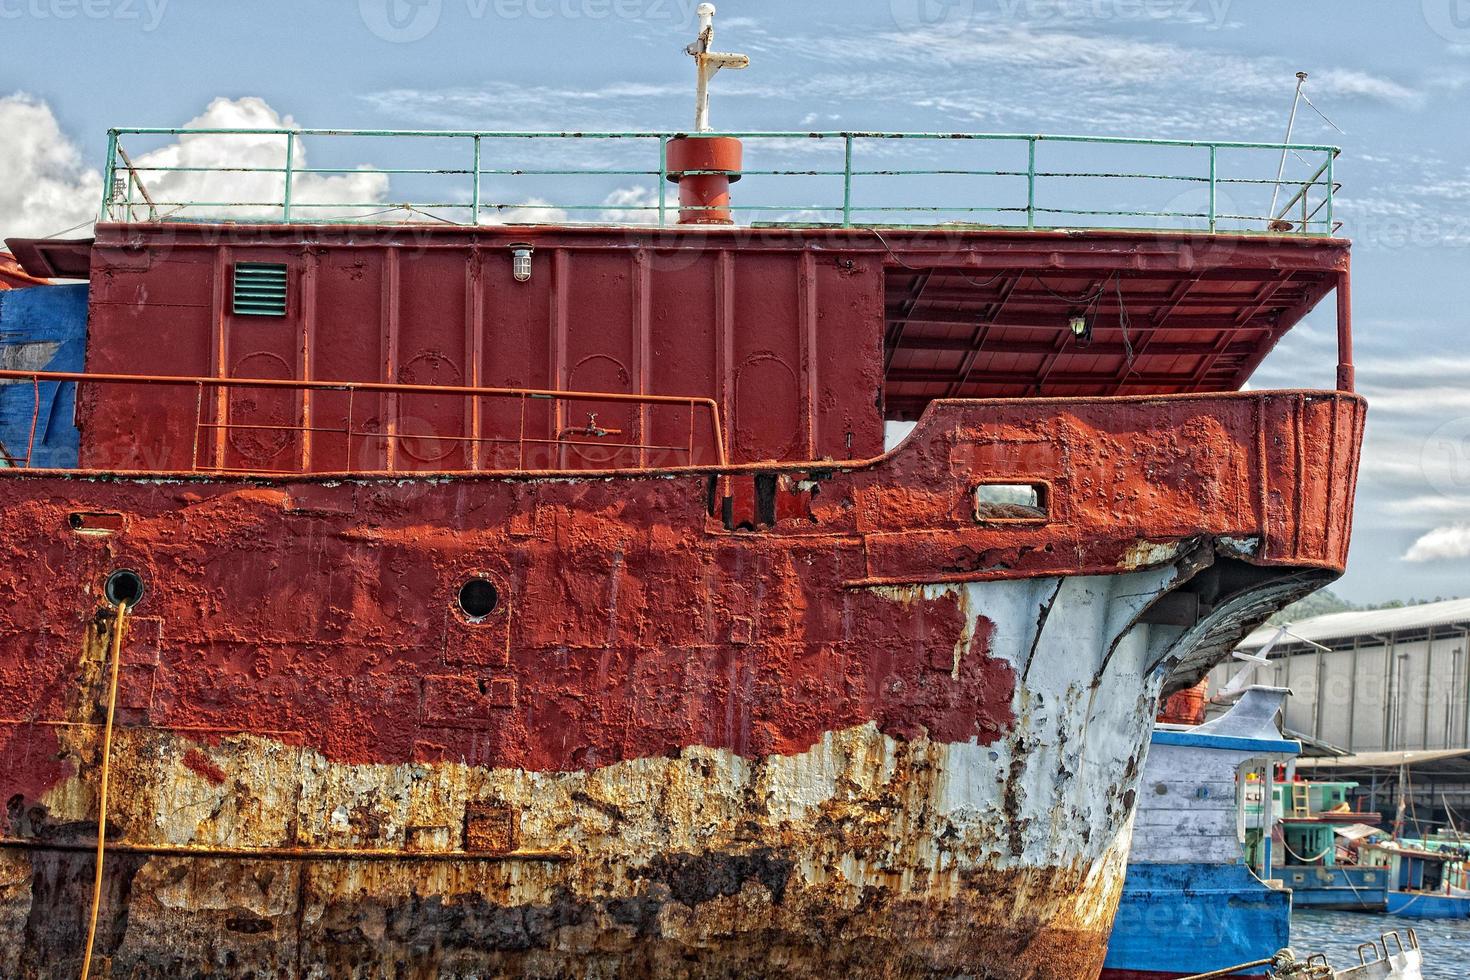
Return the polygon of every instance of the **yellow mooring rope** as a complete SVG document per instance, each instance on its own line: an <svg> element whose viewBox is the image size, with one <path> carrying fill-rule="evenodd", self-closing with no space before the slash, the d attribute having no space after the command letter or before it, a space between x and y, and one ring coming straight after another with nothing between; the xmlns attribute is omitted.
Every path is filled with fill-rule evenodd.
<svg viewBox="0 0 1470 980"><path fill-rule="evenodd" d="M103 881L110 769L110 759L121 651L127 608L126 602L118 602L112 637L107 707L103 739L98 806L98 817L95 872L89 924L80 980L89 978L98 920Z"/></svg>

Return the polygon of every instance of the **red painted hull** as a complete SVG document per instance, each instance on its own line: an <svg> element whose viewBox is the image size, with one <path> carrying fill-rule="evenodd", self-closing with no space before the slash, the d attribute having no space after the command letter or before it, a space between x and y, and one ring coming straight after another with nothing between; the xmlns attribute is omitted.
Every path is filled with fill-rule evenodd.
<svg viewBox="0 0 1470 980"><path fill-rule="evenodd" d="M92 252L87 370L79 382L80 470L0 474L0 977L75 976L90 900L101 771L111 774L98 963L115 977L985 977L994 980L1073 980L1097 976L1122 885L1142 752L1160 694L1191 684L1269 613L1340 574L1346 559L1364 405L1349 393L1235 392L1283 333L1335 286L1346 311L1347 243L1314 237L900 229L296 227L102 224ZM127 570L146 590L121 622L104 584ZM106 729L111 633L122 622L116 726ZM923 416L907 443L881 457L885 421ZM1082 337L1070 329L1079 294L1093 297ZM149 379L97 379L138 369L137 351L150 351Z"/></svg>
<svg viewBox="0 0 1470 980"><path fill-rule="evenodd" d="M1245 541L1253 564L1341 572L1354 472L1362 414L1355 397L1263 394L1074 404L1062 415L1050 403L953 403L888 461L791 490L789 508L804 513L767 531L729 533L709 511L707 478L700 474L541 482L513 480L281 482L212 479L104 481L8 474L2 580L16 600L0 612L0 629L26 649L0 665L11 720L63 717L69 709L71 664L95 616L102 579L118 566L140 571L151 592L136 610L134 662L122 681L123 706L166 728L271 732L347 763L474 757L480 764L556 772L663 754L700 743L749 757L804 752L824 732L873 721L887 734L989 742L1008 729L1016 679L1008 667L979 658L954 675L949 652L966 628L954 596L896 605L874 587L1125 572L1212 536ZM973 473L1049 480L1057 520L978 525L969 512ZM477 574L497 582L506 601L494 615L473 624L454 608L459 584ZM90 511L124 514L125 530L107 535L67 532L69 514ZM1120 494L1116 487L1133 466L1166 454L1172 470ZM990 440L1040 436L1019 460ZM250 559L237 569L211 561L222 548ZM29 760L7 775L37 789ZM253 682L284 675L286 687L262 692ZM57 587L38 588L37 567ZM21 726L44 745L51 735Z"/></svg>

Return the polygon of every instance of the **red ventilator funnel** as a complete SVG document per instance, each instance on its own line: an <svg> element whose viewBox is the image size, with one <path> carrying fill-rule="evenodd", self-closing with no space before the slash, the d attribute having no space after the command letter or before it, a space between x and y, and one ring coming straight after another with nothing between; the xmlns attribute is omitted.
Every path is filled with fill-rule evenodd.
<svg viewBox="0 0 1470 980"><path fill-rule="evenodd" d="M680 205L679 224L733 225L734 221L730 209L730 184L740 179L743 162L743 145L738 138L686 136L670 140L667 145L667 163L668 179L678 184Z"/></svg>

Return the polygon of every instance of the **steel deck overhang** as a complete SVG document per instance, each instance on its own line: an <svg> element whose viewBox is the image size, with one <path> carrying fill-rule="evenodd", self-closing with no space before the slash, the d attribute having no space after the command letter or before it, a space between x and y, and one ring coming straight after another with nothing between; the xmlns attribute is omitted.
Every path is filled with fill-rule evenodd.
<svg viewBox="0 0 1470 980"><path fill-rule="evenodd" d="M5 240L5 245L25 273L29 276L39 279L65 278L86 279L90 273L90 258L93 239L45 239L11 238Z"/></svg>
<svg viewBox="0 0 1470 980"><path fill-rule="evenodd" d="M1276 343L1338 284L1335 272L1283 269L1242 270L1242 274L1177 275L1162 270L1091 269L1080 264L1073 268L1039 272L1023 266L1001 267L982 280L969 273L940 270L903 270L888 276L885 312L885 395L889 417L910 418L933 398L1083 396L1239 390ZM1086 336L1076 336L1068 325L1075 317L1085 324Z"/></svg>

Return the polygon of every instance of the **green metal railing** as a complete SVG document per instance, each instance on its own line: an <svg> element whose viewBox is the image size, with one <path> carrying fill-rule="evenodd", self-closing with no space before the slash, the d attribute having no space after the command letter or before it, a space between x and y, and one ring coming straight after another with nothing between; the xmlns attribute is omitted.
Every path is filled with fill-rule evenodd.
<svg viewBox="0 0 1470 980"><path fill-rule="evenodd" d="M757 168L740 170L732 211L743 223L841 226L964 224L1034 229L1171 227L1186 230L1332 235L1340 227L1334 216L1336 147L1326 145L972 133L732 132L700 135L740 137L748 161L785 160L832 147L829 166ZM102 221L378 222L418 218L468 225L522 221L670 225L681 209L669 178L668 143L687 134L646 132L541 132L131 128L110 130ZM353 140L445 141L454 146L453 166L305 166L305 143L318 153L327 143ZM411 182L445 178L464 181L444 197L403 198L395 187L366 200L333 199L353 175ZM631 188L635 203L547 197L547 184L580 181L593 185L631 178L654 181ZM788 189L812 178L830 183L819 202L793 204L746 201L755 182ZM651 165L654 147L629 166L551 166L559 157L656 143L657 167ZM965 150L963 165L896 169L858 161L930 157L939 148ZM177 163L206 146L210 157L227 155L231 139L249 140L248 153L273 157L272 163ZM1096 158L1125 151L1133 157L1168 157L1172 169L1126 170L1095 166ZM177 139L175 153L130 155L124 141L159 143ZM535 167L503 166L512 150L525 151L535 141ZM917 200L895 195L894 182L924 180ZM1281 159L1296 161L1305 177L1272 177ZM999 182L945 192L942 185L957 178ZM1286 204L1272 213L1268 201L1278 188ZM259 192L254 200L231 197L249 188ZM1049 166L1046 155L1072 158ZM1236 201L1260 198L1260 209Z"/></svg>

